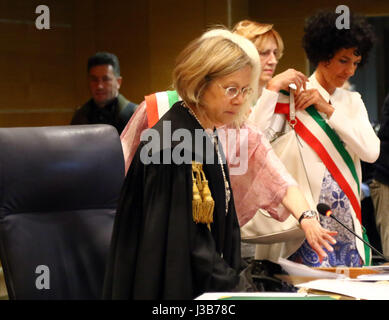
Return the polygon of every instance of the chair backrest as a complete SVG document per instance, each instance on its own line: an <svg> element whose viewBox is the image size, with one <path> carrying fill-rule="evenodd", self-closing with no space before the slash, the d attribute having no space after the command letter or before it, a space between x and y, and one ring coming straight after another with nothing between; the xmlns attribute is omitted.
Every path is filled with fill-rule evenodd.
<svg viewBox="0 0 389 320"><path fill-rule="evenodd" d="M115 128L108 125L83 125L25 128L0 128L0 256L9 297L11 299L99 299L101 296L106 262L108 255L115 213L120 191L124 178L124 160L119 136Z"/></svg>

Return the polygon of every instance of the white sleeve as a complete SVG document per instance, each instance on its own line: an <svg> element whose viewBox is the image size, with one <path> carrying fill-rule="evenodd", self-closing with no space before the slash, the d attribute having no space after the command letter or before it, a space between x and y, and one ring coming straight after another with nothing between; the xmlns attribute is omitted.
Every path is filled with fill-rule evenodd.
<svg viewBox="0 0 389 320"><path fill-rule="evenodd" d="M275 107L278 99L279 94L276 92L268 90L263 88L261 97L257 101L250 114L248 119L252 123L264 133L270 126L272 118L274 114Z"/></svg>
<svg viewBox="0 0 389 320"><path fill-rule="evenodd" d="M359 93L355 92L350 92L350 94L339 102L337 106L337 100L331 101L335 109L335 110L327 122L337 133L345 144L347 148L351 150L363 161L371 163L375 162L379 155L380 149L380 142L371 125L369 120L367 111Z"/></svg>

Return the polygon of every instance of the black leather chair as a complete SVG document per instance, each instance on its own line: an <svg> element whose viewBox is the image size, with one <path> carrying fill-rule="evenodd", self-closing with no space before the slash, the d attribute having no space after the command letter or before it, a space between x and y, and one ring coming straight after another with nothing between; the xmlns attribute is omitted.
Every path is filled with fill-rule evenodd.
<svg viewBox="0 0 389 320"><path fill-rule="evenodd" d="M124 161L119 137L115 128L107 125L84 125L78 126L37 127L33 128L0 128L0 257L3 268L9 299L101 299L105 267L109 249L115 212L120 191L124 178Z"/></svg>

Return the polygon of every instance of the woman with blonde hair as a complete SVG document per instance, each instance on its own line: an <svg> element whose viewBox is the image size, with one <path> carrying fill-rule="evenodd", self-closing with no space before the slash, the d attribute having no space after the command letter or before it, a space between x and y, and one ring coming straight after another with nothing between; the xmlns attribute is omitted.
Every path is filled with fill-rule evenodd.
<svg viewBox="0 0 389 320"><path fill-rule="evenodd" d="M225 163L223 151L215 128L237 122L247 113L255 94L260 72L259 57L255 46L248 40L227 30L212 30L190 43L178 56L173 74L173 85L182 99L175 103L152 128L145 132L133 158L124 183L114 227L111 250L105 282L104 295L105 299L191 299L205 292L216 291L253 291L255 287L247 272L241 273L240 230L235 208L234 197L228 167ZM332 250L329 243L334 241L330 232L320 227L316 220L307 221L301 223L312 246L319 252L324 252L322 247ZM297 219L309 208L303 197L292 188L285 201L290 204L298 202L293 213ZM201 134L200 149L196 137Z"/></svg>
<svg viewBox="0 0 389 320"><path fill-rule="evenodd" d="M243 176L237 176L231 181L236 195L240 201L236 203L243 241L242 246L242 255L247 258L266 259L276 260L280 257L287 257L304 240L305 236L301 231L298 222L291 218L282 223L270 219L268 214L272 215L276 214L281 215L289 211L291 207L280 206L276 209L264 206L260 203L261 194L254 191L263 184L263 175L258 174L258 160L254 152L249 161L248 172ZM294 69L289 69L274 76L277 65L284 53L284 43L279 33L274 29L273 25L249 20L242 20L233 27L233 32L243 36L254 43L260 56L261 72L258 87L260 98L254 103L245 126L255 124L254 128L250 127L250 144L249 149L258 150L266 146L267 150L271 149L268 141L274 140L274 132L268 127L273 117L276 105L280 95L280 91L289 91L289 85L295 84L298 91L305 88L305 83L308 79L304 74ZM278 163L279 159L273 159L274 166ZM279 167L278 171L282 172L283 167Z"/></svg>
<svg viewBox="0 0 389 320"><path fill-rule="evenodd" d="M289 85L295 84L298 92L301 88L305 88L305 84L308 78L301 72L291 68L273 77L276 67L284 52L284 43L279 33L274 29L272 24L266 24L248 20L244 20L237 23L233 28L233 32L243 36L254 43L259 53L260 57L262 70L259 82L259 92L260 98L257 102L248 119L265 132L277 102L280 90L289 90Z"/></svg>
<svg viewBox="0 0 389 320"><path fill-rule="evenodd" d="M284 44L282 39L279 33L274 29L272 24L268 24L247 20L242 20L236 24L233 28L233 32L242 36L253 42L257 49L264 47L266 42L270 39L275 40L277 47L275 54L275 56L278 60L282 57L284 49Z"/></svg>
<svg viewBox="0 0 389 320"><path fill-rule="evenodd" d="M250 283L244 283L245 278L238 276L241 267L240 246L240 233L233 200L227 166L223 164L221 147L214 130L217 125L234 122L245 107L252 92L251 85L258 77L258 55L251 42L224 29L206 38L199 38L191 42L178 56L173 74L173 82L182 100L173 105L147 134L147 139L140 142L125 179L114 227L111 250L103 293L106 299L192 299L205 292L220 291L245 290ZM202 135L200 150L195 138L197 133ZM182 152L184 158L177 159Z"/></svg>

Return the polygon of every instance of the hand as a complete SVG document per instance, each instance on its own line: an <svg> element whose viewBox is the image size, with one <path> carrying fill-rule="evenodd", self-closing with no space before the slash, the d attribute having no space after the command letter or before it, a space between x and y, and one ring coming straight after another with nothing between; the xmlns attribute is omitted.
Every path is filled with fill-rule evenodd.
<svg viewBox="0 0 389 320"><path fill-rule="evenodd" d="M332 253L333 249L330 243L335 245L336 241L332 236L337 235L337 232L328 230L323 228L317 220L313 218L306 218L301 221L301 226L305 234L305 236L309 244L312 248L318 255L321 262L327 255L323 249L323 247Z"/></svg>
<svg viewBox="0 0 389 320"><path fill-rule="evenodd" d="M307 90L298 92L296 90L295 101L295 106L296 110L303 110L312 105L316 108L317 111L321 112L326 114L328 118L331 116L334 111L334 109L331 104L327 103L321 95L317 89L309 89L311 90Z"/></svg>
<svg viewBox="0 0 389 320"><path fill-rule="evenodd" d="M273 77L268 83L266 87L269 90L273 91L278 92L283 89L288 91L289 87L289 85L293 83L295 84L297 88L296 92L299 92L302 88L306 89L306 83L308 79L304 74L294 69L289 69Z"/></svg>

